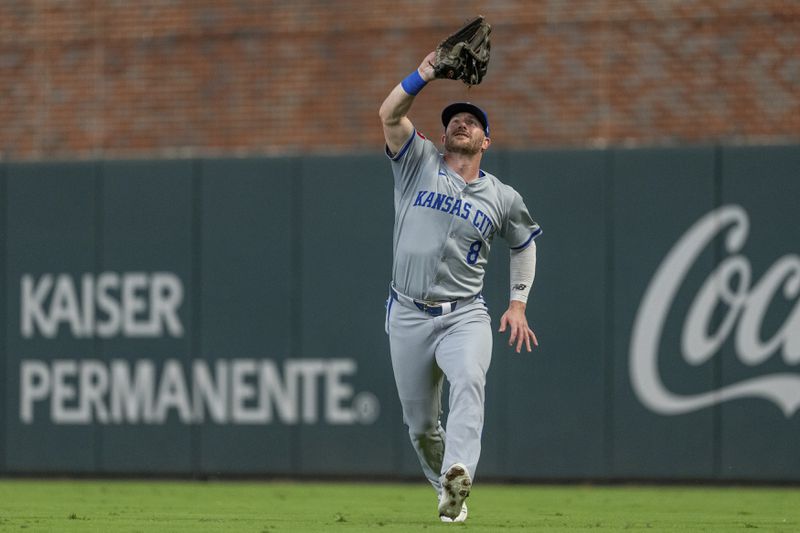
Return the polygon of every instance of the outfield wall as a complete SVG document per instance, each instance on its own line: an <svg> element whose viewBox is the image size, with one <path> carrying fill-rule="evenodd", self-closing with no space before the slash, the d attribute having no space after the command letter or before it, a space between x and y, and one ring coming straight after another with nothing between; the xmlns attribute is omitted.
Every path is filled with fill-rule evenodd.
<svg viewBox="0 0 800 533"><path fill-rule="evenodd" d="M390 164L379 154L372 156L204 160L0 164L0 236L5 252L0 267L5 329L0 330L0 473L263 475L420 475L396 399L383 325L390 270L393 212ZM528 314L541 344L533 355L516 355L497 333L487 388L487 412L479 476L521 479L800 480L800 417L800 146L787 146L488 153L483 166L519 189L542 228L536 281ZM496 327L507 298L507 252L503 242L495 242L485 291Z"/></svg>

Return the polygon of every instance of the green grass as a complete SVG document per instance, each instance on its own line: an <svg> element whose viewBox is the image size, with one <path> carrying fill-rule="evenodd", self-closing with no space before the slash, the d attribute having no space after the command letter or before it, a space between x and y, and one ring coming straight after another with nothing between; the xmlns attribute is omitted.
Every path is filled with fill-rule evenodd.
<svg viewBox="0 0 800 533"><path fill-rule="evenodd" d="M423 484L230 482L17 480L0 480L0 531L171 532L410 532L452 529L475 532L554 531L637 531L668 532L800 531L800 488L728 487L708 487L476 485L469 500L470 517L466 524L442 524L437 521L434 492Z"/></svg>

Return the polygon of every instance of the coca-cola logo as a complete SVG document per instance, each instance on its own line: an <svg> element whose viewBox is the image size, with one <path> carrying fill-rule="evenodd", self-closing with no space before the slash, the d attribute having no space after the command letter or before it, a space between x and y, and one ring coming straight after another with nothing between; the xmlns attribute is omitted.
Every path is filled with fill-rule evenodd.
<svg viewBox="0 0 800 533"><path fill-rule="evenodd" d="M674 393L666 386L659 373L659 347L666 319L674 300L688 273L703 251L719 236L723 238L724 258L700 287L686 316L681 336L681 356L689 365L699 365L713 358L726 340L732 339L735 355L743 365L756 366L779 353L787 365L800 364L800 256L793 254L784 255L775 261L760 279L753 280L750 260L740 253L749 233L749 219L746 211L739 205L725 205L703 216L675 244L659 266L644 294L633 325L629 357L629 368L632 387L641 402L654 412L664 415L684 414L730 400L744 398L761 398L775 403L788 418L800 408L800 374L788 372L757 376L710 391L690 395ZM794 304L783 324L767 339L761 339L761 328L766 312L780 290L783 297ZM719 323L713 322L714 310L724 308L723 317Z"/></svg>

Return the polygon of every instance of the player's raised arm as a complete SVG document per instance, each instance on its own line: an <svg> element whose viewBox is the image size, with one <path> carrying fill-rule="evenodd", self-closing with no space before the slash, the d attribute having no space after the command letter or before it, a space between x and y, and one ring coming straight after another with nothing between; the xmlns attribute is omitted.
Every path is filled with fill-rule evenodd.
<svg viewBox="0 0 800 533"><path fill-rule="evenodd" d="M434 79L433 60L436 52L430 52L422 62L419 67L394 88L381 105L379 113L382 123L387 146L392 153L398 152L409 138L413 131L414 127L407 115L416 95L426 84Z"/></svg>

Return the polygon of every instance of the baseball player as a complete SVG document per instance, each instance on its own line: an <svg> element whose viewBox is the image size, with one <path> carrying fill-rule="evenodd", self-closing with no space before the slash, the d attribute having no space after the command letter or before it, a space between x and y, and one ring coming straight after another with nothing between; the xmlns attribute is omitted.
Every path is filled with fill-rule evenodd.
<svg viewBox="0 0 800 533"><path fill-rule="evenodd" d="M484 385L493 347L489 312L481 295L489 248L496 233L510 245L511 292L509 305L500 321L500 332L510 331L509 344L519 353L524 345L529 353L539 343L525 316L526 303L535 274L536 250L534 240L542 231L537 223L533 221L519 193L480 168L482 156L491 144L487 113L469 102L449 104L442 112L444 153L415 129L407 115L418 92L435 78L432 51L418 68L392 90L379 109L388 153L393 171L395 216L392 281L386 307L386 330L389 336L392 365L405 423L425 475L439 495L438 513L443 522L461 522L467 518L465 498L469 495L479 459L484 415ZM449 410L446 433L440 422L443 376L450 383Z"/></svg>

